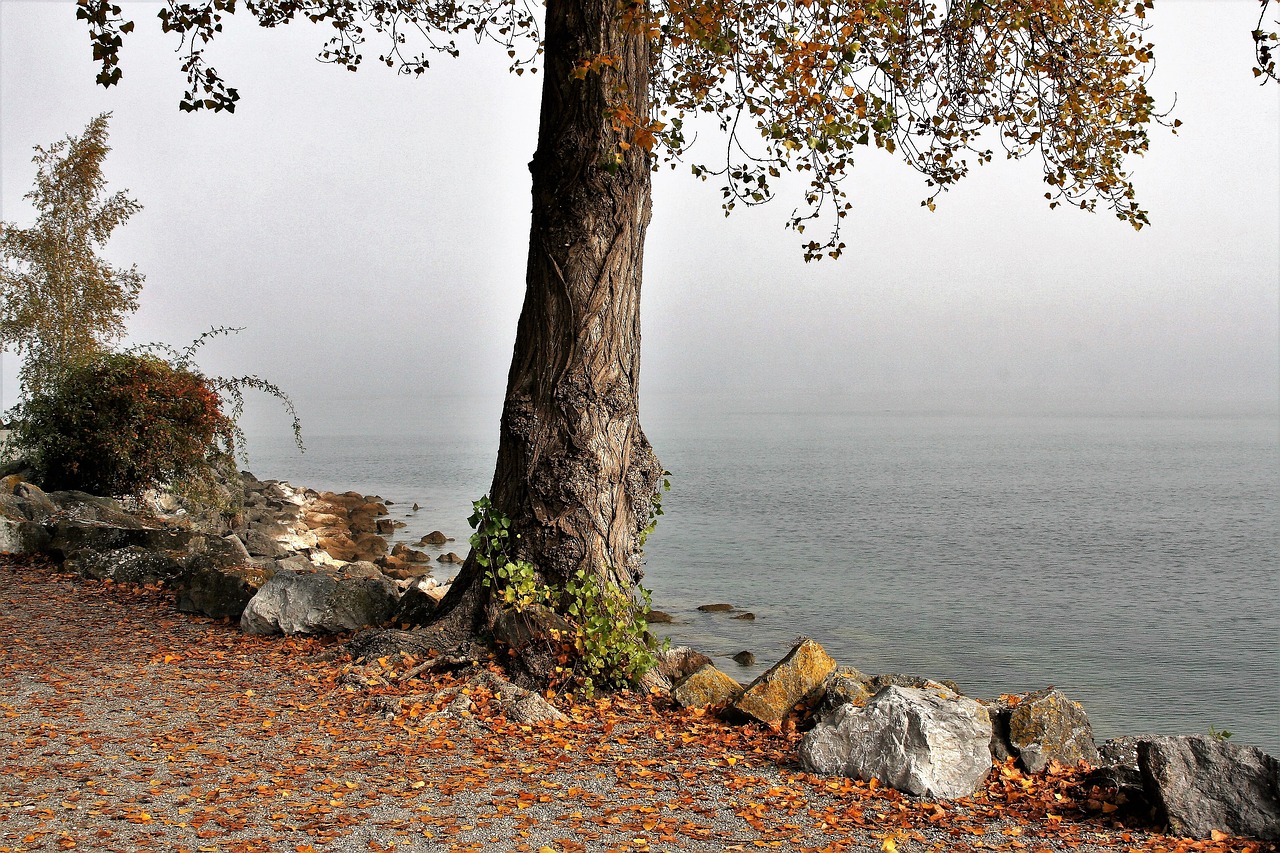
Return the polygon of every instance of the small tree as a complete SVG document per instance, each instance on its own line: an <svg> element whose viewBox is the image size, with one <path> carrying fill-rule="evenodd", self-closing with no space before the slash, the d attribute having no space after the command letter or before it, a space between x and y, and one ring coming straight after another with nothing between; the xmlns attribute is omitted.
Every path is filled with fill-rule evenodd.
<svg viewBox="0 0 1280 853"><path fill-rule="evenodd" d="M24 392L38 390L56 371L105 351L106 345L124 335L124 319L137 308L137 295L145 278L133 267L118 270L97 254L117 228L142 207L122 191L107 196L102 164L108 151L108 112L91 120L80 137L70 136L45 148L37 145L33 162L37 164L35 187L25 196L37 210L36 224L24 230L11 223L0 223L0 346L11 347L25 358L20 376Z"/></svg>

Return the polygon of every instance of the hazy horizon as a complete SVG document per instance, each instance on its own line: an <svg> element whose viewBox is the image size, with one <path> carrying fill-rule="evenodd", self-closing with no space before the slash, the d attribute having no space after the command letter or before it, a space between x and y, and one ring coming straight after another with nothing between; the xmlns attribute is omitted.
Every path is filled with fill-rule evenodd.
<svg viewBox="0 0 1280 853"><path fill-rule="evenodd" d="M1249 73L1256 3L1165 1L1153 14L1158 63L1152 91L1184 124L1178 136L1156 127L1149 155L1130 164L1154 226L1137 234L1110 214L1047 209L1037 163L997 163L978 169L929 214L918 205L926 190L921 177L882 152L863 152L847 186L855 207L846 227L847 255L841 261L804 265L796 235L781 228L796 196L723 219L717 186L690 179L686 167L657 175L646 260L642 402L710 408L721 397L761 406L815 404L865 410L1078 414L1277 414L1280 401L1280 86L1259 87ZM521 300L529 218L528 160L534 148L540 80L508 76L499 51L466 44L462 60L440 59L424 78L410 81L373 66L353 74L313 62L324 34L303 24L264 32L237 16L211 50L223 74L243 95L235 115L180 114L176 105L184 84L170 40L158 32L151 4L124 4L139 30L125 41L123 85L106 91L94 86L88 39L71 3L0 0L0 218L27 226L32 148L80 131L94 114L112 109L109 189L128 189L145 209L117 232L107 256L148 275L129 339L184 344L214 324L247 327L236 339L211 343L200 363L210 373L260 373L290 392L309 428L324 431L389 403L389 418L471 397L489 418L500 404ZM247 424L254 431L283 423L271 400L252 401ZM15 402L17 358L6 353L2 405Z"/></svg>

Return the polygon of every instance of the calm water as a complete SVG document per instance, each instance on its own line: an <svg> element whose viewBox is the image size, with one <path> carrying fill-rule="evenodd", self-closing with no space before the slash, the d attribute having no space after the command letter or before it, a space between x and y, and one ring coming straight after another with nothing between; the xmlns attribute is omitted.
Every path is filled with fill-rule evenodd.
<svg viewBox="0 0 1280 853"><path fill-rule="evenodd" d="M869 672L906 672L956 680L966 692L983 697L1055 685L1086 706L1098 735L1206 732L1211 725L1236 732L1235 740L1280 754L1280 435L1276 419L1058 418L681 411L656 405L646 412L646 430L674 479L666 514L649 544L647 578L656 607L676 616L669 635L724 659L716 662L740 679L752 677L784 653L799 634L815 637L841 662ZM464 552L470 502L488 488L496 445L496 423L448 406L416 420L412 435L313 435L302 458L275 439L252 442L254 473L315 487L374 492L396 501L409 539L437 527L459 540L447 547ZM723 601L757 614L754 623L696 612L697 605ZM756 653L760 666L741 669L727 657L745 649Z"/></svg>

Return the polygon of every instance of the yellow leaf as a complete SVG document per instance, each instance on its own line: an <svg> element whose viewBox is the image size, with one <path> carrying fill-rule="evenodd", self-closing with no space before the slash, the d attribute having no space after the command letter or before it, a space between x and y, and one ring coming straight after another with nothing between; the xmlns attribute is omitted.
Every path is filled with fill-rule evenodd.
<svg viewBox="0 0 1280 853"><path fill-rule="evenodd" d="M882 842L882 850L886 853L898 853L898 849L896 844L896 840L894 836L886 836Z"/></svg>

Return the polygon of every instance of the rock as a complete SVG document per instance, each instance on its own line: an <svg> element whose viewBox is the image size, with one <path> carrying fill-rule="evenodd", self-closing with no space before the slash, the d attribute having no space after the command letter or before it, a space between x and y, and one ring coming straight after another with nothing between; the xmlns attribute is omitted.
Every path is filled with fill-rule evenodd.
<svg viewBox="0 0 1280 853"><path fill-rule="evenodd" d="M401 597L391 620L394 625L414 627L424 625L430 622L437 610L438 599L414 585L406 590Z"/></svg>
<svg viewBox="0 0 1280 853"><path fill-rule="evenodd" d="M692 708L727 705L740 695L742 688L738 682L708 662L674 685L671 694L672 700L681 707Z"/></svg>
<svg viewBox="0 0 1280 853"><path fill-rule="evenodd" d="M339 577L348 578L361 578L374 579L381 578L383 574L379 566L373 562L361 560L351 562L339 569L337 573Z"/></svg>
<svg viewBox="0 0 1280 853"><path fill-rule="evenodd" d="M396 557L407 562L416 563L430 563L431 557L426 553L409 547L403 543L397 543L391 548L390 556Z"/></svg>
<svg viewBox="0 0 1280 853"><path fill-rule="evenodd" d="M392 582L384 578L348 578L336 579L324 573L279 572L267 581L248 603L241 617L241 628L250 633L332 633L379 625L388 620L394 612L397 602L396 588Z"/></svg>
<svg viewBox="0 0 1280 853"><path fill-rule="evenodd" d="M248 603L275 572L248 565L223 566L201 557L195 557L185 577L177 585L176 605L180 611L201 614L215 618L240 619Z"/></svg>
<svg viewBox="0 0 1280 853"><path fill-rule="evenodd" d="M753 666L756 662L756 658L754 654L748 650L744 650L734 655L733 660L740 665L745 666Z"/></svg>
<svg viewBox="0 0 1280 853"><path fill-rule="evenodd" d="M449 564L462 564L465 560L454 552L449 552L437 558L439 562Z"/></svg>
<svg viewBox="0 0 1280 853"><path fill-rule="evenodd" d="M1150 740L1151 737L1124 736L1107 740L1097 746L1099 757L1099 765L1104 766L1126 766L1138 771L1138 744L1143 740Z"/></svg>
<svg viewBox="0 0 1280 853"><path fill-rule="evenodd" d="M287 556L291 552L265 531L257 528L251 528L240 535L248 551L251 556L263 556L275 559Z"/></svg>
<svg viewBox="0 0 1280 853"><path fill-rule="evenodd" d="M287 557L279 559L273 561L272 572L281 571L310 572L315 570L315 566L306 556L299 554L294 554Z"/></svg>
<svg viewBox="0 0 1280 853"><path fill-rule="evenodd" d="M328 528L340 528L346 525L345 517L341 517L332 513L316 512L308 512L303 514L303 521L311 530L316 530Z"/></svg>
<svg viewBox="0 0 1280 853"><path fill-rule="evenodd" d="M924 689L944 689L963 696L963 692L955 682L950 680L943 680L939 681L921 676L893 673L885 673L867 677L867 687L873 695L885 687L890 686L908 687Z"/></svg>
<svg viewBox="0 0 1280 853"><path fill-rule="evenodd" d="M60 491L48 493L48 499L58 506L66 518L77 521L94 523L128 529L139 529L145 526L137 517L126 512L118 501L78 491Z"/></svg>
<svg viewBox="0 0 1280 853"><path fill-rule="evenodd" d="M762 722L769 723L781 721L797 703L809 700L822 686L830 673L836 669L836 663L815 640L804 638L780 661L752 682L733 705L736 710Z"/></svg>
<svg viewBox="0 0 1280 853"><path fill-rule="evenodd" d="M51 542L50 533L42 523L29 520L16 511L0 503L0 553L37 553L50 551ZM14 517L11 512L16 513L18 517Z"/></svg>
<svg viewBox="0 0 1280 853"><path fill-rule="evenodd" d="M650 610L646 617L647 624L668 624L674 621L672 616L665 612L657 610Z"/></svg>
<svg viewBox="0 0 1280 853"><path fill-rule="evenodd" d="M60 508L46 493L34 484L27 482L17 475L9 475L0 482L0 494L16 498L16 505L20 506L24 517L34 521L42 521Z"/></svg>
<svg viewBox="0 0 1280 853"><path fill-rule="evenodd" d="M385 575L398 581L408 581L421 574L421 568L416 568L396 558L388 556L378 560L377 564Z"/></svg>
<svg viewBox="0 0 1280 853"><path fill-rule="evenodd" d="M1082 761L1095 766L1101 761L1093 740L1091 726L1083 707L1054 688L1048 689L1012 698L998 706L993 716L993 756L1001 761L1006 755L1017 757L1023 768L1032 773L1042 772L1053 761L1072 766Z"/></svg>
<svg viewBox="0 0 1280 853"><path fill-rule="evenodd" d="M754 621L756 617L753 612L744 612L733 615L731 618L737 620L750 621Z"/></svg>
<svg viewBox="0 0 1280 853"><path fill-rule="evenodd" d="M438 602L443 599L449 590L452 579L442 584L435 581L434 579L429 578L424 581L420 580L417 588L419 588Z"/></svg>
<svg viewBox="0 0 1280 853"><path fill-rule="evenodd" d="M1124 795L1124 801L1133 807L1149 813L1150 808L1141 771L1138 764L1137 749L1139 743L1146 738L1127 736L1109 740L1097 745L1099 756L1099 766L1082 781L1083 786L1093 785L1117 790Z"/></svg>
<svg viewBox="0 0 1280 853"><path fill-rule="evenodd" d="M709 604L698 606L697 610L701 612L711 613L716 612L728 612L733 610L734 608L731 604L723 603L719 603L715 604Z"/></svg>
<svg viewBox="0 0 1280 853"><path fill-rule="evenodd" d="M822 775L839 775L866 780L875 778L883 784L916 795L947 799L971 795L978 789L992 766L988 747L992 730L986 709L974 700L934 688L905 688L891 685L879 691L862 709L851 704L841 705L829 719L821 722L803 738L799 750L799 761L806 771Z"/></svg>
<svg viewBox="0 0 1280 853"><path fill-rule="evenodd" d="M318 538L317 546L335 560L352 561L356 559L356 550L354 542L345 534Z"/></svg>
<svg viewBox="0 0 1280 853"><path fill-rule="evenodd" d="M381 557L387 556L389 549L386 540L374 533L362 533L354 539L355 559L372 562Z"/></svg>
<svg viewBox="0 0 1280 853"><path fill-rule="evenodd" d="M79 550L102 551L137 546L147 550L191 553L202 548L207 537L203 534L190 530L170 528L152 528L139 526L123 527L98 522L54 517L58 519L45 526L49 539L44 550L60 560Z"/></svg>
<svg viewBox="0 0 1280 853"><path fill-rule="evenodd" d="M688 646L677 646L664 650L660 650L654 653L656 664L654 669L665 678L672 685L677 683L703 666L712 662L709 657Z"/></svg>
<svg viewBox="0 0 1280 853"><path fill-rule="evenodd" d="M352 533L357 534L373 534L377 532L378 522L374 514L359 510L353 510L350 514L348 520L348 524Z"/></svg>
<svg viewBox="0 0 1280 853"><path fill-rule="evenodd" d="M1238 745L1210 736L1158 737L1140 741L1137 746L1138 761L1148 795L1173 833L1203 839L1210 838L1214 830L1233 835L1271 840L1280 839L1280 762L1255 748Z"/></svg>
<svg viewBox="0 0 1280 853"><path fill-rule="evenodd" d="M235 533L225 536L207 536L198 542L193 542L190 548L195 554L205 557L212 563L223 566L247 565L251 557L243 541Z"/></svg>
<svg viewBox="0 0 1280 853"><path fill-rule="evenodd" d="M182 555L150 550L137 546L100 551L82 549L67 556L63 567L86 578L144 585L169 584L179 579L186 570Z"/></svg>
<svg viewBox="0 0 1280 853"><path fill-rule="evenodd" d="M433 545L438 546L446 544L447 541L451 541L440 531L436 530L425 535L420 539L418 544L423 545Z"/></svg>
<svg viewBox="0 0 1280 853"><path fill-rule="evenodd" d="M381 518L376 520L376 527L375 532L381 535L389 535L395 532L395 522L387 518Z"/></svg>
<svg viewBox="0 0 1280 853"><path fill-rule="evenodd" d="M420 508L418 504L415 502L412 506L412 511L414 512L418 512Z"/></svg>
<svg viewBox="0 0 1280 853"><path fill-rule="evenodd" d="M340 507L348 512L369 502L364 496L354 491L349 491L339 495L332 492L322 492L319 496L319 501L336 507Z"/></svg>
<svg viewBox="0 0 1280 853"><path fill-rule="evenodd" d="M825 682L823 695L815 711L815 718L824 719L829 717L840 707L847 704L862 706L874 695L867 685L869 677L852 668L842 668L832 673Z"/></svg>

